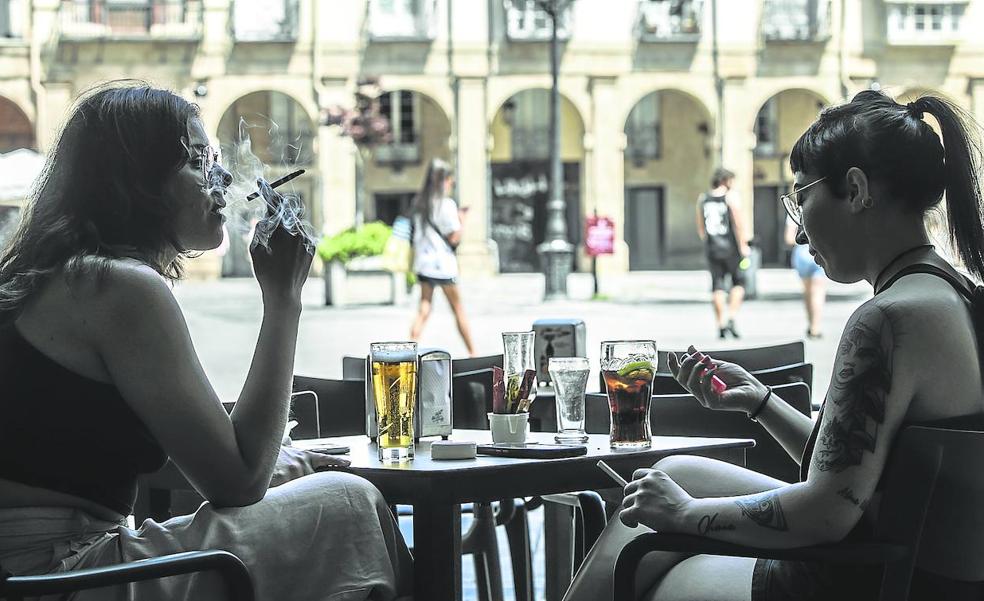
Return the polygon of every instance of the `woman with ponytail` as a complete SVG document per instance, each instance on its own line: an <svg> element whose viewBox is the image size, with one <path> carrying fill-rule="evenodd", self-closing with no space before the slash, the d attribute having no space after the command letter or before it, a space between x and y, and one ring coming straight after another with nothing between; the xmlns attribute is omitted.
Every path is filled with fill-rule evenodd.
<svg viewBox="0 0 984 601"><path fill-rule="evenodd" d="M815 424L737 365L715 360L691 346L686 356L669 356L671 372L706 408L743 412L766 428L801 466L800 482L789 483L712 459L678 456L662 460L651 469L638 470L627 487L619 518L612 520L576 576L566 601L611 597L612 563L625 543L644 531L681 532L749 546L791 548L862 538L868 534L881 501L880 480L895 437L903 427L916 424L980 429L984 410L980 346L982 294L972 279L958 272L934 247L924 223L945 197L950 243L963 267L978 281L984 274L984 232L979 174L981 159L977 127L964 111L942 97L924 96L905 106L878 92L864 90L848 103L826 109L794 145L790 160L796 184L782 202L798 227L796 239L835 282L869 281L876 295L853 313L842 334L825 403ZM636 578L646 600L750 600L877 599L881 568L654 552L644 559ZM974 583L960 583L916 567L910 599L980 599L983 591ZM727 390L718 394L711 385L712 374L727 383ZM940 135L924 120L931 115L939 125Z"/></svg>

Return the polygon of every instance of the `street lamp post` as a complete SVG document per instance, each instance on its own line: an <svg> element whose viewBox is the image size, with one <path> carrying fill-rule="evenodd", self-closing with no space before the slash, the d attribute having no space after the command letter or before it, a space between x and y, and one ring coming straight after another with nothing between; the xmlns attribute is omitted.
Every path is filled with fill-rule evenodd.
<svg viewBox="0 0 984 601"><path fill-rule="evenodd" d="M574 250L574 246L567 240L566 204L564 196L563 169L560 153L561 132L560 127L559 58L558 21L563 13L573 0L537 0L537 4L551 17L550 57L552 84L550 92L550 142L549 147L550 169L550 186L544 242L537 247L545 279L545 300L562 299L567 298L567 277L570 273Z"/></svg>

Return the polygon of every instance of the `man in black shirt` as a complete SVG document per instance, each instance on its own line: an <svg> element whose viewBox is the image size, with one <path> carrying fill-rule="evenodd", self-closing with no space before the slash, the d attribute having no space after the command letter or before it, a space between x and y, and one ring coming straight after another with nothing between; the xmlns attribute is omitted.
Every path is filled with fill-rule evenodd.
<svg viewBox="0 0 984 601"><path fill-rule="evenodd" d="M748 266L749 248L742 224L737 193L732 191L735 177L735 173L723 168L717 168L713 174L710 191L700 196L697 203L697 227L699 236L704 240L709 269L712 277L713 306L720 338L725 338L729 333L735 338L739 337L734 321L744 297L745 270ZM725 280L730 280L730 293Z"/></svg>

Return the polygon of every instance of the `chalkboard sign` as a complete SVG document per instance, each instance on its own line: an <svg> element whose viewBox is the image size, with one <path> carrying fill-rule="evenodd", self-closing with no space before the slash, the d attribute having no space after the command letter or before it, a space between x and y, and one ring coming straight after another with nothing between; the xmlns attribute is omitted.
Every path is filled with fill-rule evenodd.
<svg viewBox="0 0 984 601"><path fill-rule="evenodd" d="M515 161L507 163L495 163L491 164L492 178L491 236L498 246L500 269L502 273L537 272L541 270L536 247L544 240L549 194L549 163L545 161ZM564 163L564 186L568 233L568 241L576 245L580 243L582 229L580 225L579 163Z"/></svg>

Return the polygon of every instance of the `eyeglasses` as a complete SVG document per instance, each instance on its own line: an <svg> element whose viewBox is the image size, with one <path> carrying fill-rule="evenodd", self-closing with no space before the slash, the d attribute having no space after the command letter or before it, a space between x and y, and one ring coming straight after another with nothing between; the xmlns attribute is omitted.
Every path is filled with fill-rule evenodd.
<svg viewBox="0 0 984 601"><path fill-rule="evenodd" d="M792 192L780 196L780 199L787 213L792 221L798 226L802 226L802 204L795 199L796 196L812 186L825 180L827 177L822 177L810 183L809 183Z"/></svg>
<svg viewBox="0 0 984 601"><path fill-rule="evenodd" d="M190 157L191 162L201 160L201 172L203 177L203 181L208 182L211 173L216 164L220 162L221 155L219 151L210 146L203 146L199 155Z"/></svg>

